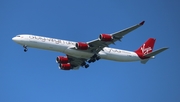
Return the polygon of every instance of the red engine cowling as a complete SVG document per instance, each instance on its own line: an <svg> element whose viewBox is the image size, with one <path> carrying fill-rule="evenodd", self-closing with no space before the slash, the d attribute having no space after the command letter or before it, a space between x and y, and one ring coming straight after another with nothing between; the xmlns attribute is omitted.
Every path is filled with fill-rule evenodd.
<svg viewBox="0 0 180 102"><path fill-rule="evenodd" d="M76 48L82 50L87 50L89 47L90 46L86 43L82 42L78 42L77 44L76 42Z"/></svg>
<svg viewBox="0 0 180 102"><path fill-rule="evenodd" d="M67 64L60 64L59 67L63 70L70 70L71 68L71 64L69 63L65 63Z"/></svg>
<svg viewBox="0 0 180 102"><path fill-rule="evenodd" d="M56 58L56 62L59 63L65 63L63 64L68 63L68 58L67 57L59 56Z"/></svg>
<svg viewBox="0 0 180 102"><path fill-rule="evenodd" d="M101 34L99 37L100 40L103 41L112 41L113 39L113 37L111 35L107 34Z"/></svg>

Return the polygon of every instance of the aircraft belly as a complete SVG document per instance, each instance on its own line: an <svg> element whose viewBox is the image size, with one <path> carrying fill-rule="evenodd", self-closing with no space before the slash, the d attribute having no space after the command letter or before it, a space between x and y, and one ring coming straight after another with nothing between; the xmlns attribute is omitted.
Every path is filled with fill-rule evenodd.
<svg viewBox="0 0 180 102"><path fill-rule="evenodd" d="M93 53L86 52L85 50L80 50L69 48L68 48L63 52L66 53L68 55L74 56L75 57L88 59L93 56Z"/></svg>
<svg viewBox="0 0 180 102"><path fill-rule="evenodd" d="M87 50L79 50L75 49L70 46L70 47L59 44L48 43L42 42L30 41L25 44L29 47L37 48L42 49L55 51L65 53L65 54L73 56L79 58L83 58L88 59L93 56L93 53L87 52L85 51ZM116 61L125 62L134 61L138 61L139 59L137 55L131 52L128 52L128 55L126 50L126 53L123 53L123 51L117 51L110 48L105 48L104 51L101 51L97 54L103 59L112 60Z"/></svg>
<svg viewBox="0 0 180 102"><path fill-rule="evenodd" d="M123 62L137 61L140 59L135 55L133 54L121 54L117 53L119 54L115 53L108 53L107 52L106 57L101 57L108 60L111 60Z"/></svg>

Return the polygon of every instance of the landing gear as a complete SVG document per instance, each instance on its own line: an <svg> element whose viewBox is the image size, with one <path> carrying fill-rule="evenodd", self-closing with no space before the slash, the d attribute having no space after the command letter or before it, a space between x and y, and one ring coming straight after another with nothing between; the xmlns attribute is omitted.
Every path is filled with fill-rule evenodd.
<svg viewBox="0 0 180 102"><path fill-rule="evenodd" d="M27 52L27 49L24 49L24 52Z"/></svg>
<svg viewBox="0 0 180 102"><path fill-rule="evenodd" d="M88 68L89 66L89 64L87 64L86 63L85 68Z"/></svg>
<svg viewBox="0 0 180 102"><path fill-rule="evenodd" d="M94 62L102 58L99 57L101 56L99 56L96 54L95 54L88 60L84 61L81 65L83 67L88 68L89 66L90 65L85 62L89 62L88 63Z"/></svg>
<svg viewBox="0 0 180 102"><path fill-rule="evenodd" d="M97 56L97 54L94 54L90 59L89 61L88 59L88 63L95 62L95 61L100 59L100 56Z"/></svg>
<svg viewBox="0 0 180 102"><path fill-rule="evenodd" d="M26 51L28 50L26 45L23 45L24 51L24 52L28 52Z"/></svg>
<svg viewBox="0 0 180 102"><path fill-rule="evenodd" d="M101 59L100 56L97 56L96 59L97 60Z"/></svg>
<svg viewBox="0 0 180 102"><path fill-rule="evenodd" d="M92 57L89 61L88 59L88 63L95 62L97 60L93 58Z"/></svg>
<svg viewBox="0 0 180 102"><path fill-rule="evenodd" d="M87 62L83 62L81 66L85 66L83 67L88 68L89 66L90 65L85 63Z"/></svg>

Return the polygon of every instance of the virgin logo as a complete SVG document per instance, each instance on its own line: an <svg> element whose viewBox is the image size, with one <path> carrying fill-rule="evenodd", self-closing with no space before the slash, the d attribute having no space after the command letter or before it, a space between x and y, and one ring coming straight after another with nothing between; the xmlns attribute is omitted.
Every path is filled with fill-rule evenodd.
<svg viewBox="0 0 180 102"><path fill-rule="evenodd" d="M143 44L143 46L141 48L142 53L144 54L148 54L150 50L151 52L152 48L151 47L145 48L145 44Z"/></svg>

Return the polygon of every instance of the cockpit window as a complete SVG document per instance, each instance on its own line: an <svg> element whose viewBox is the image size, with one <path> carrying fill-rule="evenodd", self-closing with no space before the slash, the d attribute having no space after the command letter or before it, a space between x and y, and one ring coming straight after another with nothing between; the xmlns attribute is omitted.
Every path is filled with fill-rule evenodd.
<svg viewBox="0 0 180 102"><path fill-rule="evenodd" d="M18 37L20 37L20 35L15 36Z"/></svg>

